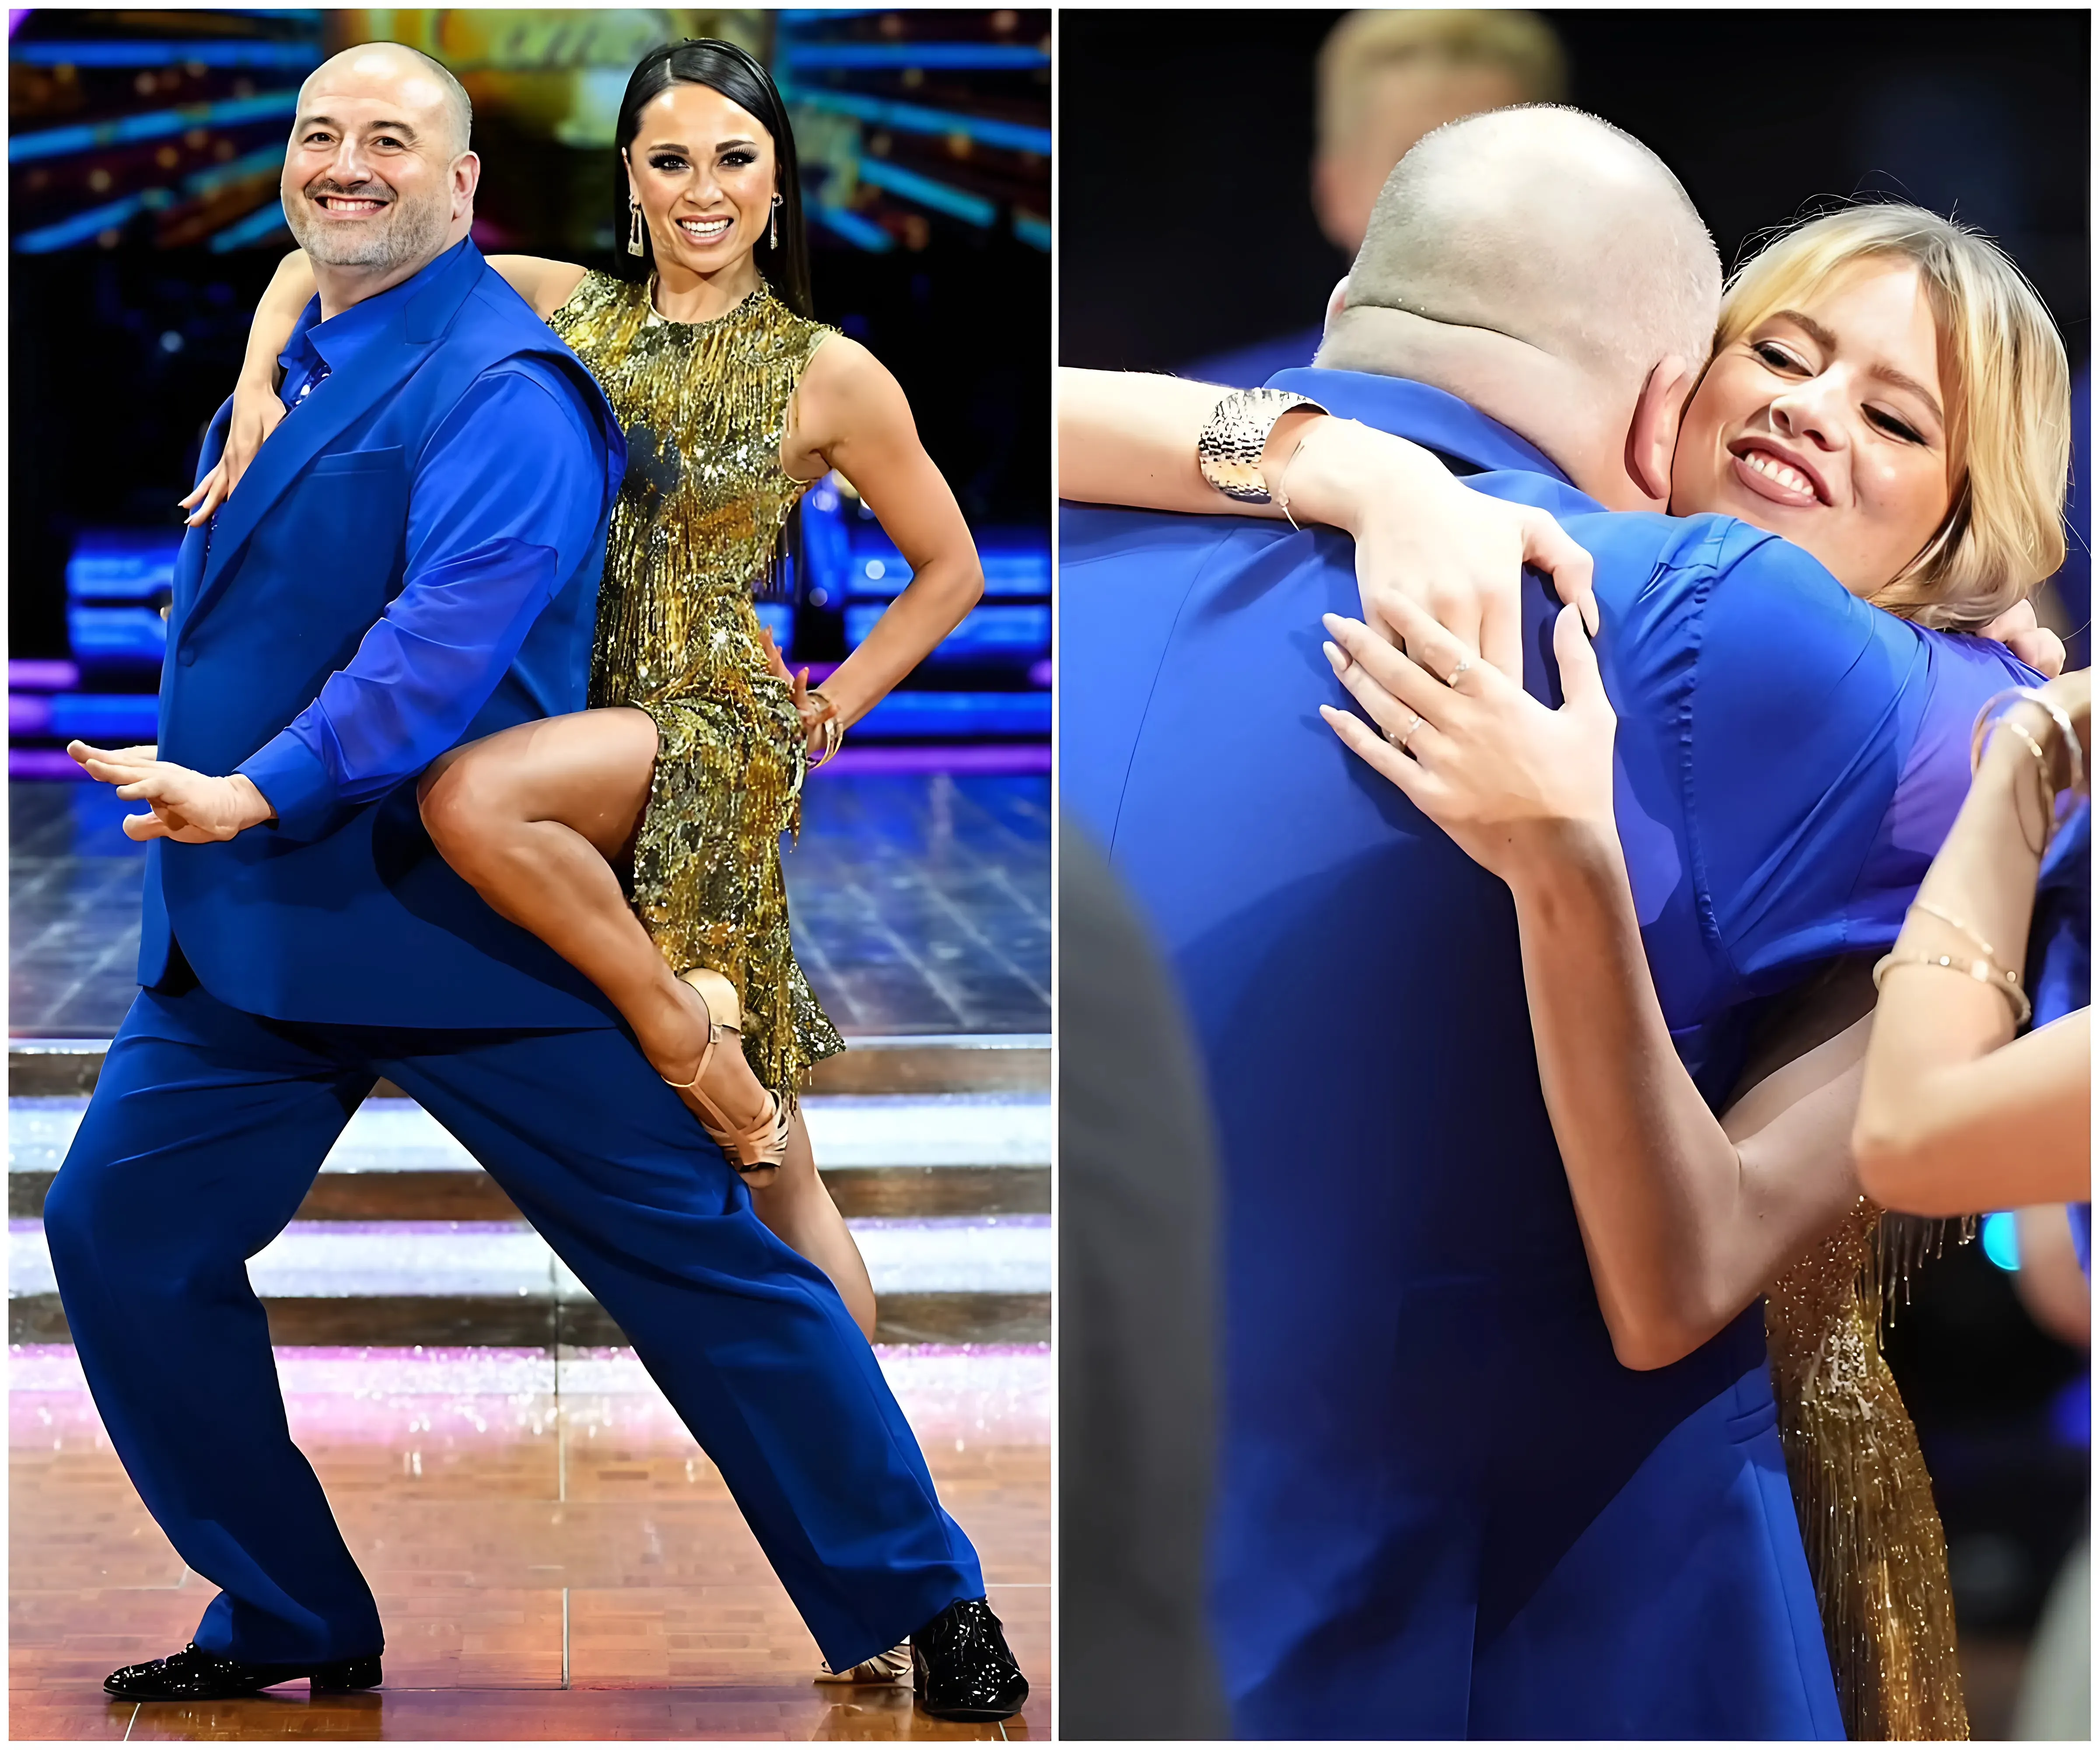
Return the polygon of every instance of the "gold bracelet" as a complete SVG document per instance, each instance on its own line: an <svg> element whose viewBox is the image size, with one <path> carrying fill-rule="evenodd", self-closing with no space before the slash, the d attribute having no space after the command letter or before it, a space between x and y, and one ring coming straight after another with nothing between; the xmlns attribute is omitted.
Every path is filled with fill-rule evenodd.
<svg viewBox="0 0 2100 1750"><path fill-rule="evenodd" d="M2000 965L1995 950L1972 926L1921 897L1914 901L1910 909L1922 912L1943 922L1968 938L1995 967ZM2016 985L2018 981L2018 975L2006 971L2001 966L1999 969Z"/></svg>
<svg viewBox="0 0 2100 1750"><path fill-rule="evenodd" d="M2063 787L2082 791L2087 779L2083 747L2066 712L2037 689L2017 687L2001 690L1985 701L1979 709L1972 731L1972 774L1979 769L1991 730L2005 719L2001 707L2020 702L2032 703L2048 716L2062 738L2070 775L2067 786L2058 786L2051 764L2035 738L2018 724L2010 724L2036 755L2051 798Z"/></svg>
<svg viewBox="0 0 2100 1750"><path fill-rule="evenodd" d="M843 743L845 730L839 718L835 703L821 689L810 689L805 697L823 705L825 714L820 721L824 734L824 744L819 755L810 765L810 771L819 769L837 754Z"/></svg>
<svg viewBox="0 0 2100 1750"><path fill-rule="evenodd" d="M1948 955L1905 954L1892 952L1876 963L1872 976L1878 994L1887 971L1900 966L1930 967L1957 971L1981 984L1987 984L1999 990L2012 1010L2015 1033L2032 1018L2032 1007L2022 988L1987 958L1965 962Z"/></svg>

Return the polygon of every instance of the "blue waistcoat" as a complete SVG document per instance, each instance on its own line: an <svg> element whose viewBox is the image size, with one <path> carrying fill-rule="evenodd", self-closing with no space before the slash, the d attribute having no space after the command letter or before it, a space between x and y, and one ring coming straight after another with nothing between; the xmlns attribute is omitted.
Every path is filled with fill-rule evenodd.
<svg viewBox="0 0 2100 1750"><path fill-rule="evenodd" d="M1223 1153L1223 1422L1213 1581L1219 1655L1245 1736L1842 1736L1776 1428L1758 1307L1674 1367L1634 1373L1613 1356L1539 1086L1511 896L1325 727L1317 706L1353 707L1321 656L1321 612L1360 613L1350 543L1277 522L1067 508L1062 522L1059 642L1061 796L1098 834L1168 948L1207 1065ZM1732 519L1604 514L1519 436L1432 388L1312 369L1274 380L1480 471L1469 485L1551 509L1595 558L1603 676L1618 712L1617 804L1649 959L1678 1046L1711 1099L1738 1073L1751 1007L1832 955L1886 944L1953 814L1974 705L2025 672L1996 648L1923 633L1854 600L1804 553ZM1550 594L1533 579L1524 599L1527 688L1556 703Z"/></svg>
<svg viewBox="0 0 2100 1750"><path fill-rule="evenodd" d="M606 489L594 544L557 589L461 741L585 706L605 524L624 463L624 439L604 396L586 369L467 242L386 297L384 328L271 435L211 527L190 531L179 554L159 707L161 756L210 774L230 774L288 726L350 659L404 584L404 532L418 456L477 378L508 361L532 360L574 396L581 430L602 439ZM438 857L421 827L412 780L372 802L336 805L314 832L253 829L223 844L148 847L139 981L160 985L179 950L210 994L234 1007L281 1020L450 1028L549 1028L609 1025L613 1011L597 990L536 939L496 916ZM231 403L209 428L199 468L209 469L224 444Z"/></svg>

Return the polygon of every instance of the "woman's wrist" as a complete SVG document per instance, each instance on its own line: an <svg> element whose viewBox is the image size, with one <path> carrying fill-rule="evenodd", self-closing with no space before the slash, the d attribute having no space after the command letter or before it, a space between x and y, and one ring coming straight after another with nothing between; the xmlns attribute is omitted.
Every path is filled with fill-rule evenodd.
<svg viewBox="0 0 2100 1750"><path fill-rule="evenodd" d="M1507 883L1519 901L1556 916L1575 905L1586 915L1594 911L1598 894L1615 895L1628 888L1630 882L1621 846L1612 822L1567 817L1535 818L1502 828L1505 849L1493 871Z"/></svg>
<svg viewBox="0 0 2100 1750"><path fill-rule="evenodd" d="M1299 409L1279 421L1263 460L1273 495L1282 486L1294 520L1335 527L1360 538L1366 527L1383 509L1397 507L1409 497L1410 481L1419 481L1423 490L1438 491L1450 484L1450 477L1430 456L1407 441L1352 421Z"/></svg>

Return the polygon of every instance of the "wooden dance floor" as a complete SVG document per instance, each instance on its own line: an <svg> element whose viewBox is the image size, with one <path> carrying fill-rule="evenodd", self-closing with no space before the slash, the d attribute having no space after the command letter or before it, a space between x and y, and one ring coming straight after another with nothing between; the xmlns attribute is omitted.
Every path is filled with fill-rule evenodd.
<svg viewBox="0 0 2100 1750"><path fill-rule="evenodd" d="M11 1400L11 1735L16 1739L551 1739L1048 1738L1050 1721L1049 1364L1044 1346L885 1350L885 1361L951 1512L977 1544L995 1608L1034 1687L1029 1708L1003 1726L948 1726L914 1712L907 1687L841 1689L811 1682L819 1656L715 1474L624 1351L552 1357L533 1351L280 1351L293 1430L326 1486L347 1541L377 1594L387 1631L385 1687L368 1694L311 1699L303 1684L229 1704L135 1705L105 1698L99 1683L113 1667L172 1651L188 1640L212 1588L188 1569L142 1507L110 1448L67 1347L17 1347Z"/></svg>

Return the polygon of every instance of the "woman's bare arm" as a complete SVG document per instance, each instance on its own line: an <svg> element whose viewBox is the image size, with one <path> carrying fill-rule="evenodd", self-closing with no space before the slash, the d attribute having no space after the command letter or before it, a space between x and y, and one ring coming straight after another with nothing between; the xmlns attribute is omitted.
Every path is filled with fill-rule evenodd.
<svg viewBox="0 0 2100 1750"><path fill-rule="evenodd" d="M1860 1192L1848 1148L1869 1023L1859 1020L1764 1078L1717 1120L1674 1050L1641 946L1628 879L1616 838L1539 857L1512 881L1540 1074L1602 1307L1620 1360L1635 1369L1669 1365L1714 1336L1840 1219Z"/></svg>
<svg viewBox="0 0 2100 1750"><path fill-rule="evenodd" d="M293 250L283 259L258 305L235 391L226 442L218 462L182 503L192 526L204 523L233 491L262 444L285 414L278 395L280 356L317 286L311 263L302 250ZM545 319L574 293L586 271L579 266L522 255L490 258L492 266Z"/></svg>
<svg viewBox="0 0 2100 1750"><path fill-rule="evenodd" d="M1620 1360L1640 1369L1670 1364L1717 1333L1837 1222L1860 1193L1847 1148L1866 1025L1843 1013L1815 1016L1810 1045L1715 1117L1676 1054L1647 963L1612 807L1611 754L1614 722L1592 652L1573 613L1564 609L1555 633L1566 704L1551 712L1492 671L1468 679L1462 692L1443 684L1462 648L1411 605L1401 608L1401 630L1419 664L1353 623L1330 618L1338 673L1382 730L1415 745L1418 760L1345 712L1322 712L1346 743L1391 780L1513 893L1542 1087L1560 1146L1600 1305ZM1864 997L1835 995L1858 1013Z"/></svg>
<svg viewBox="0 0 2100 1750"><path fill-rule="evenodd" d="M1520 587L1526 565L1551 574L1563 602L1581 602L1594 628L1590 558L1544 510L1489 498L1462 485L1431 452L1410 441L1361 424L1300 408L1285 414L1270 430L1260 465L1274 502L1256 505L1225 497L1205 480L1196 462L1198 439L1226 390L1168 377L1060 368L1057 408L1059 493L1067 500L1179 513L1283 518L1343 530L1356 538L1358 581L1366 621L1390 628L1385 602L1394 595L1413 601L1506 674L1521 673Z"/></svg>
<svg viewBox="0 0 2100 1750"><path fill-rule="evenodd" d="M588 271L578 264L520 255L504 255L488 257L488 265L544 319L549 318L573 295Z"/></svg>
<svg viewBox="0 0 2100 1750"><path fill-rule="evenodd" d="M285 415L278 395L279 359L302 311L315 293L315 280L303 250L294 250L283 259L263 293L253 318L242 365L236 381L227 436L218 460L180 504L191 513L186 521L193 527L206 522L237 486L264 441Z"/></svg>
<svg viewBox="0 0 2100 1750"><path fill-rule="evenodd" d="M823 685L844 725L858 721L907 676L956 627L982 595L983 576L974 542L953 493L919 439L908 403L894 378L865 348L843 335L825 339L803 375L783 446L783 465L798 478L814 478L834 468L851 483L911 568L911 580L859 645Z"/></svg>
<svg viewBox="0 0 2100 1750"><path fill-rule="evenodd" d="M2008 727L1994 733L1970 792L1899 938L1877 1007L1854 1143L1868 1193L1889 1206L1935 1216L2090 1197L2090 1010L2080 1010L2015 1041L2010 1007L1997 988L1938 967L1900 964L1908 956L1947 954L1966 967L1988 943L2000 967L2018 971L2025 959L2046 819L2033 752ZM2062 677L2049 688L2089 745L2090 670ZM2033 706L2019 706L2014 721L2049 752L2058 739L2053 721Z"/></svg>

